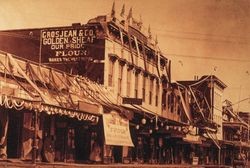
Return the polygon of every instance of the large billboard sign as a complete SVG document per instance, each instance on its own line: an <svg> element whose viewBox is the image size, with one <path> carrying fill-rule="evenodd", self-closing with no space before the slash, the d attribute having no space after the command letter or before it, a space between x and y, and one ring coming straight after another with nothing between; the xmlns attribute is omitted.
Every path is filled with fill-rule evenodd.
<svg viewBox="0 0 250 168"><path fill-rule="evenodd" d="M60 64L67 63L78 62L87 58L90 57L90 46L94 44L96 39L96 34L95 29L96 28L92 27L80 26L82 27L73 27L55 28L45 29L41 30L41 43L40 62L43 63L49 63L53 64L58 63L62 63Z"/></svg>

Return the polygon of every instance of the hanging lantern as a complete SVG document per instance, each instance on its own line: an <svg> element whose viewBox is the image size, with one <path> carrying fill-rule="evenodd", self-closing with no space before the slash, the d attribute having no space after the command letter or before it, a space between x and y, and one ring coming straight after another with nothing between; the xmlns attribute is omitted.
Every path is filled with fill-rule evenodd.
<svg viewBox="0 0 250 168"><path fill-rule="evenodd" d="M58 113L59 109L55 107L54 110L56 114Z"/></svg>
<svg viewBox="0 0 250 168"><path fill-rule="evenodd" d="M190 130L186 127L182 127L183 134L184 132L186 135L189 131Z"/></svg>
<svg viewBox="0 0 250 168"><path fill-rule="evenodd" d="M156 125L155 130L159 130L159 127L157 126Z"/></svg>
<svg viewBox="0 0 250 168"><path fill-rule="evenodd" d="M182 128L180 127L178 127L178 131L181 131Z"/></svg>
<svg viewBox="0 0 250 168"><path fill-rule="evenodd" d="M44 109L44 111L48 112L49 110L48 106L45 106Z"/></svg>
<svg viewBox="0 0 250 168"><path fill-rule="evenodd" d="M50 107L50 111L53 112L54 112L54 107Z"/></svg>
<svg viewBox="0 0 250 168"><path fill-rule="evenodd" d="M144 117L141 121L141 122L144 126L146 123L146 119Z"/></svg>
<svg viewBox="0 0 250 168"><path fill-rule="evenodd" d="M169 126L167 124L165 128L167 130L169 130Z"/></svg>
<svg viewBox="0 0 250 168"><path fill-rule="evenodd" d="M138 125L136 125L136 129L139 130L140 126Z"/></svg>
<svg viewBox="0 0 250 168"><path fill-rule="evenodd" d="M149 131L149 132L151 135L153 131L152 130L151 128Z"/></svg>
<svg viewBox="0 0 250 168"><path fill-rule="evenodd" d="M153 119L152 120L151 118L150 123L153 123Z"/></svg>
<svg viewBox="0 0 250 168"><path fill-rule="evenodd" d="M162 128L164 125L163 121L160 125L161 125Z"/></svg>
<svg viewBox="0 0 250 168"><path fill-rule="evenodd" d="M40 107L39 105L38 111L41 112L45 109L44 108L42 104Z"/></svg>

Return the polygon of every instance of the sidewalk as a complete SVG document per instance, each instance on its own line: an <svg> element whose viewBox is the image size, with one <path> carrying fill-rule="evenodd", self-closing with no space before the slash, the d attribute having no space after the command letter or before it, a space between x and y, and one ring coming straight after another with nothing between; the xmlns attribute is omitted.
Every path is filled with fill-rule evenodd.
<svg viewBox="0 0 250 168"><path fill-rule="evenodd" d="M62 163L64 162L58 163L48 163L42 162L34 164L30 162L23 162L19 160L9 160L5 161L1 161L0 164L0 168L4 167L5 168L63 168L67 167L74 168L118 168L140 168L144 167L149 168L231 168L233 167L223 165L219 166L219 165L175 165L170 165L160 164L162 165L156 164L86 164L66 163Z"/></svg>

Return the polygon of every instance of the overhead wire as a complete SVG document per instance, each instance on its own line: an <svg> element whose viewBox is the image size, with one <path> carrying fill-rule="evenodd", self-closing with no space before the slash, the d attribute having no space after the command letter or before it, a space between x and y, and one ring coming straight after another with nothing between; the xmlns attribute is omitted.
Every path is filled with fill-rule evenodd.
<svg viewBox="0 0 250 168"><path fill-rule="evenodd" d="M244 62L250 62L250 59L246 59L232 58L219 57L203 56L188 54L183 54L169 53L165 53L161 51L161 53L162 53L167 56L181 57L190 58L205 59L216 60L227 61ZM113 47L102 46L94 44L83 44L86 46L97 48L101 48L99 49L105 48L112 49ZM25 39L26 37L29 38L29 35L23 35L15 34L14 37L18 37L23 38ZM115 47L118 49L122 49L124 47ZM5 34L5 32L1 32L0 30L0 34ZM40 39L36 38L34 38L34 40L39 40L40 42ZM7 33L9 36L13 36L11 34Z"/></svg>

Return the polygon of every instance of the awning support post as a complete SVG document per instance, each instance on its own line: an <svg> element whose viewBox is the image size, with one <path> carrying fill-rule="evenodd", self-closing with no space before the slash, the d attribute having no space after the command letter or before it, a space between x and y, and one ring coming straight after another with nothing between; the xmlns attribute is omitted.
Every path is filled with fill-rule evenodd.
<svg viewBox="0 0 250 168"><path fill-rule="evenodd" d="M37 125L38 127L37 122L37 117L38 113L37 115L37 110L34 110L33 116L34 130L33 142L32 157L32 163L36 164L34 163L36 163L37 151L38 148L37 143L37 128L38 130Z"/></svg>
<svg viewBox="0 0 250 168"><path fill-rule="evenodd" d="M221 163L221 148L217 149L219 150L218 153L218 165L222 164Z"/></svg>

